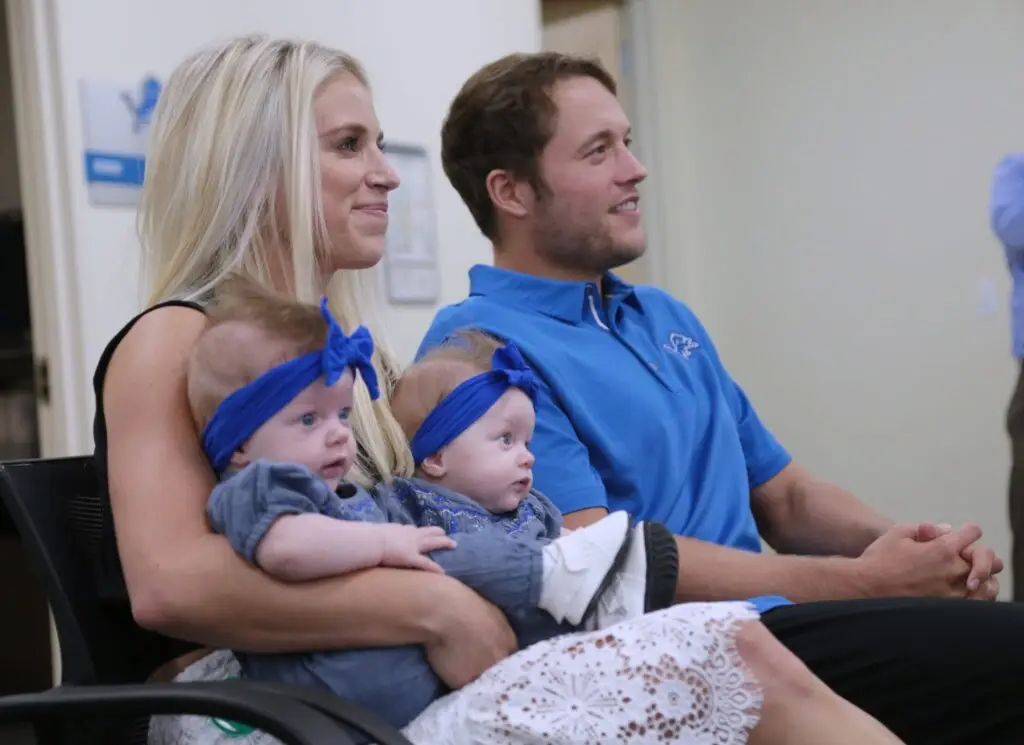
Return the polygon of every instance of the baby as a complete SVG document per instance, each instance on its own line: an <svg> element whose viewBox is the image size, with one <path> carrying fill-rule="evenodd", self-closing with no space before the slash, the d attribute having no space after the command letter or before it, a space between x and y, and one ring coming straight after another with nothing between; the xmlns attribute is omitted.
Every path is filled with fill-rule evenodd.
<svg viewBox="0 0 1024 745"><path fill-rule="evenodd" d="M197 343L188 368L188 394L206 454L220 479L207 504L210 523L245 558L282 581L306 581L380 565L448 572L504 610L522 646L582 627L599 627L672 604L678 561L673 537L659 524L643 523L631 528L625 513L616 513L595 524L562 536L560 514L545 498L531 490L530 457L525 449L534 416L530 397L536 383L512 347L497 348L493 356L499 368L475 373L463 358L446 367L439 356L414 367L407 378L410 390L426 388L432 369L461 368L465 379L423 424L414 445L427 455L418 459L422 479L399 480L370 492L344 479L359 453L349 422L358 374L372 399L378 396L372 338L363 327L347 337L326 310L282 301L251 289L237 290L209 309L209 324ZM292 654L236 653L247 678L323 687L375 710L395 726L403 727L446 690L429 666L421 646L405 646ZM517 462L514 479L491 457L493 471L482 470L487 454L472 444L490 436L492 408L499 419L510 418L516 430L497 434L502 457ZM444 487L472 490L480 503Z"/></svg>
<svg viewBox="0 0 1024 745"><path fill-rule="evenodd" d="M398 382L390 405L410 441L417 477L408 481L412 489L399 492L404 510L420 525L440 525L451 535L469 520L489 525L497 539L486 541L482 572L499 559L507 576L522 559L516 550L496 549L503 536L514 535L548 545L539 553L555 555L559 559L544 563L542 590L537 603L523 604L515 592L507 601L497 603L505 609L520 637L533 641L553 635L549 617L533 612L533 605L547 611L557 619L569 616L559 610L566 597L554 571L570 566L580 572L589 564L566 552L576 550L562 527L561 514L548 498L532 489L534 455L528 449L535 425L535 399L538 382L514 346L504 344L480 331L467 328L409 368ZM659 523L641 523L635 527L627 559L606 590L593 598L597 604L592 625L601 628L672 603L677 572L675 542ZM614 513L601 522L625 525L626 513ZM659 551L656 564L645 561L652 550ZM467 566L461 574L474 571Z"/></svg>

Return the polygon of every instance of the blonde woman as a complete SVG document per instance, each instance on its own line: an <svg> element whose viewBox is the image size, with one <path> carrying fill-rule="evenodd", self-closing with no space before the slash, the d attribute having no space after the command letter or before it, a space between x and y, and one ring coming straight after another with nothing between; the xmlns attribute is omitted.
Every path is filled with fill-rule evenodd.
<svg viewBox="0 0 1024 745"><path fill-rule="evenodd" d="M342 326L368 325L378 341L374 361L385 395L375 404L360 386L352 418L360 453L355 479L380 489L413 471L407 444L385 403L397 377L363 272L381 259L387 222L387 195L399 182L387 162L365 74L355 59L313 43L242 38L196 53L170 76L156 112L140 218L149 296L147 310L127 324L108 346L96 370L96 460L110 505L97 571L100 591L109 603L129 603L138 624L184 642L163 652L178 663L156 673L184 679L213 679L239 674L237 661L220 647L285 653L418 644L438 679L439 698L423 711L390 715L416 744L610 741L714 743L897 743L888 732L823 686L761 626L749 605L737 603L681 605L598 633L567 636L515 653L513 633L500 613L458 582L442 574L382 568L306 584L275 582L234 553L225 538L212 534L205 519L206 500L215 483L186 401L185 363L204 325L203 305L229 274L240 273L272 292L311 303L326 291ZM151 729L151 742L241 742L227 724L194 717L159 718ZM269 740L261 733L250 733L249 742Z"/></svg>

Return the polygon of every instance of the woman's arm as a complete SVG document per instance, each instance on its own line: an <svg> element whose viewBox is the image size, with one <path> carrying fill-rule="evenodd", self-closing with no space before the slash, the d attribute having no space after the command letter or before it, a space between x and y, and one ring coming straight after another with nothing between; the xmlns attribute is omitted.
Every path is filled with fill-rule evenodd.
<svg viewBox="0 0 1024 745"><path fill-rule="evenodd" d="M204 511L214 480L200 446L186 399L185 374L188 355L204 325L202 314L181 307L154 310L139 320L119 345L111 361L104 385L104 411L107 425L109 486L119 551L134 616L143 627L207 645L266 651L288 651L412 643L425 643L436 670L451 685L464 683L515 649L515 639L500 613L458 582L441 574L381 568L299 585L280 583L253 567L233 551L225 538L211 533ZM468 642L472 649L459 660L460 647Z"/></svg>
<svg viewBox="0 0 1024 745"><path fill-rule="evenodd" d="M435 550L453 548L455 543L439 528L346 519L347 504L356 504L353 511L367 510L365 517L384 519L384 515L369 493L363 490L343 501L328 483L304 466L294 463L257 460L219 482L208 499L206 514L211 531L225 537L235 552L276 579L287 582L303 582L328 578L376 567L404 568L443 572L426 554Z"/></svg>

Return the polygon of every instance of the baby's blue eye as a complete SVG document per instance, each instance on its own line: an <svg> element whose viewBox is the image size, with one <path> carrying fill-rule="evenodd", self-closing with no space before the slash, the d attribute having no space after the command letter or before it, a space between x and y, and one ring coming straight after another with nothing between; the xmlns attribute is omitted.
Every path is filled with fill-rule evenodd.
<svg viewBox="0 0 1024 745"><path fill-rule="evenodd" d="M345 407L339 411L338 415L339 419L343 421L347 421L350 417L351 411L351 407Z"/></svg>
<svg viewBox="0 0 1024 745"><path fill-rule="evenodd" d="M303 426L312 426L315 421L315 415L312 413L305 413L301 418L301 422Z"/></svg>
<svg viewBox="0 0 1024 745"><path fill-rule="evenodd" d="M511 433L504 433L500 438L500 440L503 445L509 446L513 444L513 438Z"/></svg>

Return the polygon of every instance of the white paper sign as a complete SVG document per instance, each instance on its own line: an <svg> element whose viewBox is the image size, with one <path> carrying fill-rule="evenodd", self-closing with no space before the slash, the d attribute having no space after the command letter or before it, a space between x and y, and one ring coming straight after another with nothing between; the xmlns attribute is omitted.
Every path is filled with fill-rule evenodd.
<svg viewBox="0 0 1024 745"><path fill-rule="evenodd" d="M159 79L148 75L136 85L127 85L104 81L83 80L79 83L82 114L84 150L84 171L90 203L98 205L136 206L138 194L143 182L150 120L161 90Z"/></svg>
<svg viewBox="0 0 1024 745"><path fill-rule="evenodd" d="M440 278L437 249L436 220L432 196L432 181L429 156L425 149L419 146L389 145L387 153L388 160L401 179L400 186L389 196L389 219L384 258L385 282L389 301L398 304L435 304L440 294Z"/></svg>

